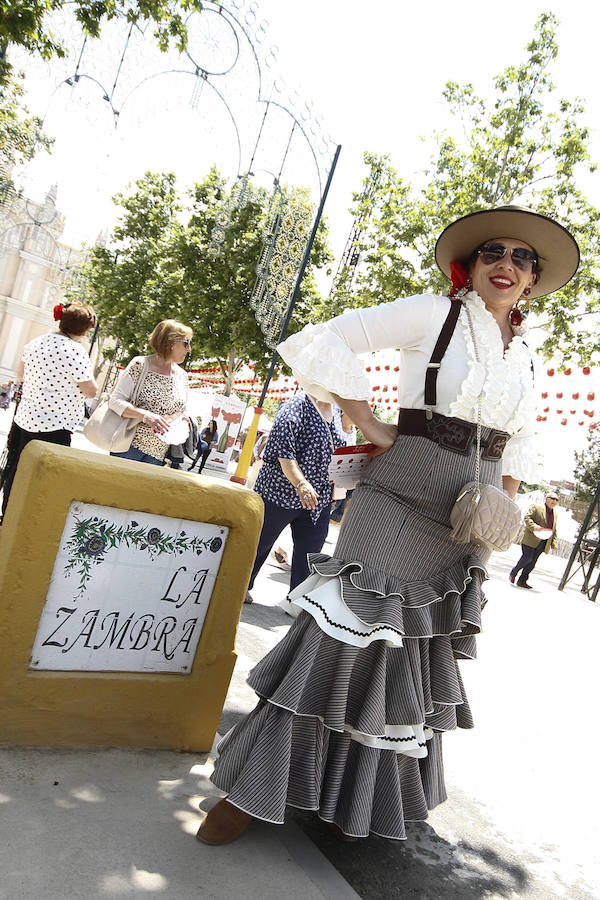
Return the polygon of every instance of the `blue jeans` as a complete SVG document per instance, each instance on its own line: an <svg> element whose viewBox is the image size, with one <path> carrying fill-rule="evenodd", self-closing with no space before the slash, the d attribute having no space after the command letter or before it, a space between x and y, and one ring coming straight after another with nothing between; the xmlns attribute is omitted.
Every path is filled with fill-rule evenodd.
<svg viewBox="0 0 600 900"><path fill-rule="evenodd" d="M121 452L111 452L110 455L117 458L134 460L160 466L163 466L163 460L158 459L134 447L130 447L127 451Z"/></svg>
<svg viewBox="0 0 600 900"><path fill-rule="evenodd" d="M540 556L546 550L547 540L541 540L537 547L530 547L524 544L521 545L522 551L521 557L510 573L515 578L519 571L522 570L519 581L526 583L529 575L533 570Z"/></svg>
<svg viewBox="0 0 600 900"><path fill-rule="evenodd" d="M331 504L327 504L314 525L307 509L288 509L280 507L263 498L265 509L264 520L249 586L251 589L258 572L267 558L276 540L287 525L291 527L293 547L290 581L290 591L309 576L307 554L320 552L326 539L328 532Z"/></svg>

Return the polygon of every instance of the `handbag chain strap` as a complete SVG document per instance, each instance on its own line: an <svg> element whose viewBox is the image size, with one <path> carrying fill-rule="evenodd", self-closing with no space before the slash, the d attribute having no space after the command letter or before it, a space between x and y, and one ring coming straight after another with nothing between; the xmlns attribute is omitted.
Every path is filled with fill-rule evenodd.
<svg viewBox="0 0 600 900"><path fill-rule="evenodd" d="M475 497L479 500L480 486L480 462L481 440L481 399L483 392L483 387L477 399L476 447L475 472L475 480L476 490ZM474 349L474 353L477 363L480 363L480 359L471 316L468 306L464 304Z"/></svg>

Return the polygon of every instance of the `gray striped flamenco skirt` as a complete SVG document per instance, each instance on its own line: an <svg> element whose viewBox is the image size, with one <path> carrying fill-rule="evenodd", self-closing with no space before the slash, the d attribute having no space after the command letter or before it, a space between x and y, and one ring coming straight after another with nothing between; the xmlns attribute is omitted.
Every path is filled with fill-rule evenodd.
<svg viewBox="0 0 600 900"><path fill-rule="evenodd" d="M271 823L283 824L286 805L317 812L323 820L335 823L345 834L360 837L371 833L397 840L406 838L405 822L426 819L429 810L445 800L441 734L456 728L471 728L473 723L457 660L474 658L484 600L482 589L488 552L476 544L459 545L450 540L449 514L462 485L473 479L475 449L462 456L422 437L400 435L391 449L371 462L354 494L337 543L335 557L311 555L311 575L289 597L302 610L286 636L252 671L247 681L260 698L257 707L222 739L211 781L228 795L231 803L255 817ZM501 461L481 461L481 481L501 487Z"/></svg>

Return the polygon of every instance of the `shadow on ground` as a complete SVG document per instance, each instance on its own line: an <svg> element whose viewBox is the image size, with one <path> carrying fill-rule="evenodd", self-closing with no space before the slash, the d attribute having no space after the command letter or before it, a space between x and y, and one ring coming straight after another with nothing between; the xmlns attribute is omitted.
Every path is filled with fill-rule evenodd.
<svg viewBox="0 0 600 900"><path fill-rule="evenodd" d="M352 843L344 843L335 838L326 825L316 815L290 809L289 814L361 897L376 900L426 900L437 897L447 900L477 900L481 898L509 898L525 896L530 879L526 869L485 844L476 845L460 841L455 845L441 837L427 823L411 823L407 825L407 840L402 842L388 840L374 836Z"/></svg>

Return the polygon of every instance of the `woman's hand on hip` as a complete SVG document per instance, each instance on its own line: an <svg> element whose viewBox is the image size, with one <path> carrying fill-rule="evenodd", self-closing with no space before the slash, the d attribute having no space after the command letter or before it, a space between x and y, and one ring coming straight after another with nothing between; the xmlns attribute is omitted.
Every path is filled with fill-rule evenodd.
<svg viewBox="0 0 600 900"><path fill-rule="evenodd" d="M380 455L390 449L393 445L398 435L398 427L392 424L382 422L374 417L371 423L370 421L363 431L364 438L372 444L376 445L376 449L370 454L372 457Z"/></svg>

